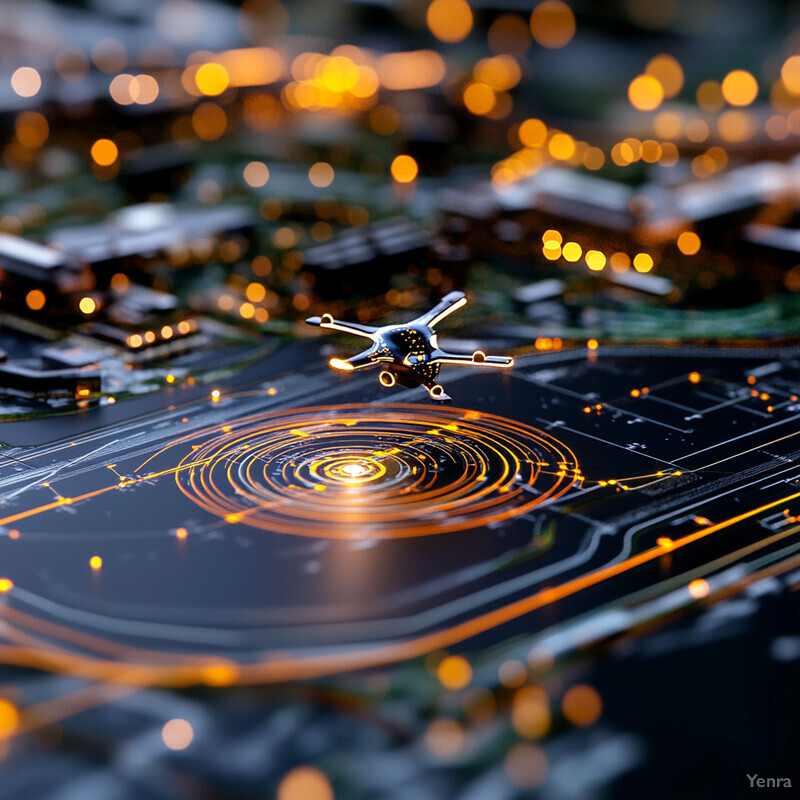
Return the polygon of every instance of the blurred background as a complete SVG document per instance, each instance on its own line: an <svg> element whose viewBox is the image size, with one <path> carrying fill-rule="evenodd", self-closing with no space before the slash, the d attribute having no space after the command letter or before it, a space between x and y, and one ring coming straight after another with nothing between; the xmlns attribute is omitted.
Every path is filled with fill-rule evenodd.
<svg viewBox="0 0 800 800"><path fill-rule="evenodd" d="M77 319L117 319L124 277L111 286L115 269L179 298L180 304L265 331L292 333L290 322L320 308L369 320L418 305L454 286L476 290L505 323L495 333L552 348L569 339L644 339L675 338L771 338L796 335L796 152L800 134L800 57L796 56L798 12L794 4L628 0L610 3L380 2L293 2L120 1L112 3L7 3L3 10L0 95L4 135L0 230L58 246L92 268L90 300L77 288L71 309ZM3 300L30 316L26 287L7 285ZM66 304L59 289L48 307ZM108 248L122 235L115 262Z"/></svg>
<svg viewBox="0 0 800 800"><path fill-rule="evenodd" d="M494 348L548 351L610 343L787 343L800 335L800 5L776 0L542 0L297 0L78 0L7 2L0 7L0 274L1 345L14 369L3 368L0 385L54 395L46 411L66 408L56 396L69 379L70 402L107 404L175 382L176 371L161 361L105 371L102 383L47 373L97 362L97 347L127 355L196 338L202 316L204 337L230 346L208 363L198 354L198 372L312 335L301 320L322 311L365 323L402 319L456 287L476 299L452 320L453 329ZM531 646L523 623L502 640L473 641L465 653L437 653L388 668L311 682L250 688L214 685L182 691L84 683L79 678L7 666L0 706L1 798L103 800L122 798L434 799L735 797L742 788L742 765L785 775L796 753L797 695L790 656L769 647L796 613L785 596L738 628L738 643L696 628L700 610L667 622L655 640L629 634L561 657ZM80 336L35 370L28 363L40 344ZM32 407L18 400L3 418L30 416ZM39 710L21 727L20 700Z"/></svg>

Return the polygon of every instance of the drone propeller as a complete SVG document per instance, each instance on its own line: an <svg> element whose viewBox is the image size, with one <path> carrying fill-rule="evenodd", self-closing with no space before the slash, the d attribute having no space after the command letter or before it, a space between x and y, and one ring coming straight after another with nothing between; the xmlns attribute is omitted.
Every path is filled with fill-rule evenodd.
<svg viewBox="0 0 800 800"><path fill-rule="evenodd" d="M324 314L320 317L311 317L304 320L308 324L313 325L328 329L372 339L377 328L354 323L336 320L329 314Z"/></svg>
<svg viewBox="0 0 800 800"><path fill-rule="evenodd" d="M418 317L411 324L425 325L433 329L442 319L464 306L467 302L466 295L462 292L458 291L454 291L447 294L433 309Z"/></svg>

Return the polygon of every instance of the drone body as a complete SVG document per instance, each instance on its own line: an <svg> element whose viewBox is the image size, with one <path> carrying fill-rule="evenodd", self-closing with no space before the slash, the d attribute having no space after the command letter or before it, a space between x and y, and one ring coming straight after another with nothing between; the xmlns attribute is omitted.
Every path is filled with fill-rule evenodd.
<svg viewBox="0 0 800 800"><path fill-rule="evenodd" d="M442 364L453 364L507 368L513 366L513 358L501 356L486 356L481 350L469 355L450 354L440 349L435 327L441 320L467 303L466 296L461 292L450 292L433 309L408 323L375 328L358 324L338 321L328 314L307 319L308 324L360 336L371 340L372 345L357 355L345 360L334 358L328 362L332 368L343 371L351 371L377 365L381 367L379 382L386 388L399 384L408 387L426 386L431 398L438 401L451 400L436 381Z"/></svg>

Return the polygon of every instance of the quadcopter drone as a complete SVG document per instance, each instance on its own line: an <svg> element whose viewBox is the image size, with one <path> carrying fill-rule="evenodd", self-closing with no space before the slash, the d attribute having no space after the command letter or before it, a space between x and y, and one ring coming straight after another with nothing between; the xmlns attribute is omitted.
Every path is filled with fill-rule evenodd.
<svg viewBox="0 0 800 800"><path fill-rule="evenodd" d="M328 365L337 370L350 371L378 365L382 367L378 377L380 384L388 388L398 384L408 387L426 386L432 400L444 402L451 399L436 381L442 364L509 368L513 366L513 358L502 356L488 356L478 349L471 355L450 354L440 349L434 328L440 321L466 304L467 300L464 293L455 291L448 294L431 310L408 323L375 328L359 324L335 320L330 314L308 318L306 323L327 329L351 334L371 340L372 346L349 359L331 358Z"/></svg>

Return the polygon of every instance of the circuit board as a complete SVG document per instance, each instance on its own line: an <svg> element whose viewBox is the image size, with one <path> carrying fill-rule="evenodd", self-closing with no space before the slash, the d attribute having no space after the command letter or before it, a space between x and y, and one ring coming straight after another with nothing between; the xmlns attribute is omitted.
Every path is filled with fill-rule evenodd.
<svg viewBox="0 0 800 800"><path fill-rule="evenodd" d="M511 377L472 375L454 379L453 390L469 400L468 407L420 405L412 390L390 399L368 379L336 384L335 378L278 374L265 380L263 365L209 394L171 389L166 411L137 413L133 402L109 415L95 428L34 447L7 446L2 452L4 563L20 585L9 604L28 635L42 623L63 625L64 665L82 652L69 645L78 633L100 637L85 669L118 671L129 648L153 647L152 663L135 661L158 682L201 680L210 658L232 659L231 672L246 683L317 675L424 655L524 618L527 626L544 628L543 608L563 623L586 614L603 619L609 609L683 595L685 605L733 582L754 580L744 564L761 565L792 555L800 485L796 467L799 364L790 354L770 360L732 353L610 351L567 352L549 359L521 357ZM627 616L619 613L615 625L627 630Z"/></svg>
<svg viewBox="0 0 800 800"><path fill-rule="evenodd" d="M463 373L448 382L460 405L421 404L420 389L387 394L370 375L341 380L312 368L273 372L269 357L211 391L181 385L167 390L167 408L155 412L149 399L107 407L93 424L60 418L35 423L40 444L22 445L32 423L10 423L2 455L3 563L16 582L4 608L7 662L64 671L84 680L162 687L279 684L392 666L482 641L474 672L507 671L512 687L523 664L545 671L578 651L649 630L642 646L654 647L667 620L713 601L701 620L720 636L731 614L751 618L763 602L794 587L800 567L797 541L800 475L795 464L800 366L794 351L608 348L520 356L511 375ZM534 710L514 711L517 726L550 727Z"/></svg>

